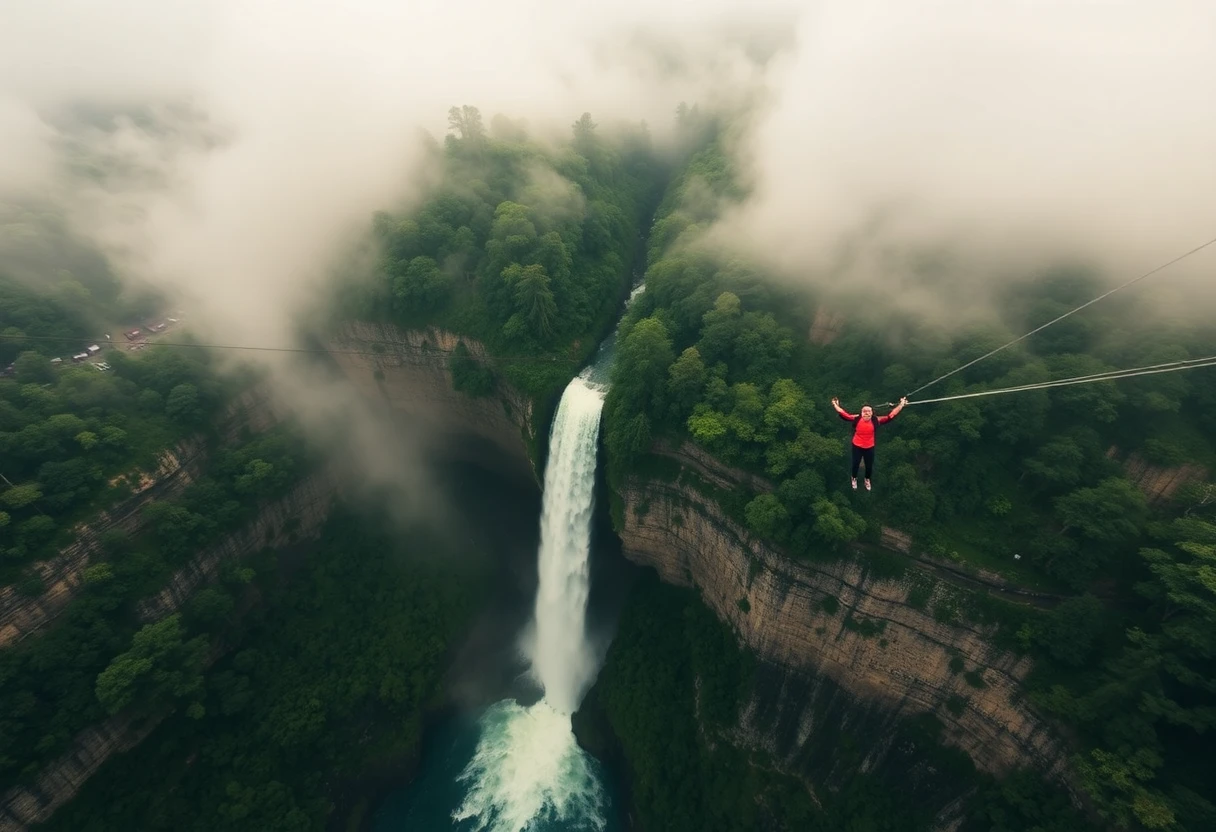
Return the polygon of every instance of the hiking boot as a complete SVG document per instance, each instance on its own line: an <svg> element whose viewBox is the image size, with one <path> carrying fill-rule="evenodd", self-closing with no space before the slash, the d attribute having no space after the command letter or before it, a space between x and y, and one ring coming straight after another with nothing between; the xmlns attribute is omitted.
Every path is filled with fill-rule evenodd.
<svg viewBox="0 0 1216 832"><path fill-rule="evenodd" d="M865 488L867 491L871 491L871 482L868 478L866 479L865 480Z"/></svg>
<svg viewBox="0 0 1216 832"><path fill-rule="evenodd" d="M857 480L854 476L851 481L851 485L853 490L857 490L858 487Z"/></svg>

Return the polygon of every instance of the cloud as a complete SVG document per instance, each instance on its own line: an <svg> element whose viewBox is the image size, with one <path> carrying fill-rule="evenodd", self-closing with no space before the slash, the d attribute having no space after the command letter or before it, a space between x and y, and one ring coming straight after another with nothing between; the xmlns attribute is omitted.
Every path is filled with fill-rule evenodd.
<svg viewBox="0 0 1216 832"><path fill-rule="evenodd" d="M795 48L770 66L765 110L745 129L736 149L753 191L750 198L716 229L717 238L748 249L785 277L829 293L860 292L872 303L953 321L962 309L986 302L993 282L1031 274L1053 259L1097 264L1113 282L1129 279L1216 235L1216 80L1216 6L1205 0L1167 0L1150 4L1125 0L1017 0L996 4L951 0L825 0L810 5L798 25ZM1156 279L1164 296L1185 286L1216 299L1216 251L1210 251ZM952 268L934 267L936 284L915 267L929 255L947 260Z"/></svg>
<svg viewBox="0 0 1216 832"><path fill-rule="evenodd" d="M311 0L214 0L208 3L119 0L101 5L85 0L58 0L53 3L20 3L7 10L0 32L0 127L4 150L0 171L0 201L37 198L63 214L81 236L99 245L124 281L156 285L189 311L192 326L211 342L264 346L292 343L300 316L313 307L337 260L367 228L374 210L411 204L434 172L426 170L421 129L442 137L450 105L477 105L488 123L496 112L524 119L535 134L569 134L570 124L586 110L607 130L614 120L647 121L661 140L681 99L738 108L764 78L764 64L789 33L790 3L680 2L659 5L633 0L612 4L526 0L517 3L362 0L341 4ZM279 393L321 437L346 420L362 426L345 450L374 478L398 482L417 492L407 435L396 439L401 452L385 453L386 427L333 384L301 383L294 365L264 353L222 354L227 361L254 360L272 373ZM535 186L557 194L555 183L537 180Z"/></svg>

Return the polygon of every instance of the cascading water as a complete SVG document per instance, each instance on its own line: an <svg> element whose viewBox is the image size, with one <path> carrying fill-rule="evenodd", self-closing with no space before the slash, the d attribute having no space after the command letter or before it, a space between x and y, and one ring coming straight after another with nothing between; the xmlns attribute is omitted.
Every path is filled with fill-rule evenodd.
<svg viewBox="0 0 1216 832"><path fill-rule="evenodd" d="M475 726L460 720L446 726L444 739L431 752L419 781L377 820L376 831L457 829L466 832L539 832L577 830L608 832L614 823L612 797L598 762L580 749L572 732L571 718L594 678L600 656L588 641L586 620L590 586L590 560L598 431L616 340L615 333L603 342L596 360L566 387L554 418L544 485L538 561L539 579L532 620L520 643L530 666L529 676L544 695L530 707L510 698L496 703L480 714ZM644 289L638 285L630 300Z"/></svg>
<svg viewBox="0 0 1216 832"><path fill-rule="evenodd" d="M584 637L586 608L589 591L589 557L597 442L604 392L580 376L570 382L562 397L554 420L549 461L546 469L539 562L539 582L535 607L535 637L530 651L534 675L544 691L546 701L559 712L572 714L581 700L593 670L592 658Z"/></svg>
<svg viewBox="0 0 1216 832"><path fill-rule="evenodd" d="M589 560L598 433L604 388L590 381L591 369L567 385L554 418L544 484L539 561L539 578L533 626L527 647L534 677L544 691L543 699L527 709L510 699L492 706L481 720L482 733L473 758L459 778L467 786L466 798L452 819L473 822L473 829L497 832L521 832L554 824L563 829L600 829L604 828L603 797L594 762L576 743L570 722L596 668L585 634L585 617L589 586Z"/></svg>

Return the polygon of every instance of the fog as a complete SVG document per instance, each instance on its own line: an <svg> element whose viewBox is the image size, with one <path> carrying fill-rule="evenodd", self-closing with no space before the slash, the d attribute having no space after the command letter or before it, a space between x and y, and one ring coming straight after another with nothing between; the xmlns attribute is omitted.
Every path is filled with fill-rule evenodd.
<svg viewBox="0 0 1216 832"><path fill-rule="evenodd" d="M542 0L511 4L362 0L346 3L222 0L201 5L128 0L105 4L62 0L45 4L13 4L0 31L0 200L54 206L76 233L100 246L123 281L163 288L188 315L192 329L210 343L272 346L292 344L299 317L313 309L337 262L369 227L375 209L409 207L436 173L426 167L422 131L441 139L451 105L477 105L488 123L496 112L525 121L535 136L568 135L571 123L588 110L606 131L616 119L648 120L661 143L680 100L736 109L762 77L761 57L783 38L769 23L780 18L781 4L749 6L746 17L728 2L677 3L658 8L635 0L610 6ZM271 352L219 352L225 362L253 361L270 371L278 395L322 442L343 441L335 458L357 467L372 487L396 483L403 513L436 517L418 461L426 437L402 434L337 381L304 374L299 362ZM538 177L533 187L561 202L562 184Z"/></svg>
<svg viewBox="0 0 1216 832"><path fill-rule="evenodd" d="M771 97L760 114L735 137L734 149L753 189L750 199L717 228L718 238L746 248L787 279L811 284L843 303L846 295L948 323L984 308L994 282L1031 277L1049 263L1069 262L1101 268L1109 283L1124 282L1216 236L1216 6L1206 0L1103 0L1018 0L994 4L941 0L911 4L888 0L829 0L808 5L797 27L796 47L779 60L765 80ZM1210 314L1216 286L1215 247L1136 288L1145 299L1181 297L1193 311L1198 290ZM911 264L934 254L938 281L929 285Z"/></svg>
<svg viewBox="0 0 1216 832"><path fill-rule="evenodd" d="M0 37L0 203L51 205L79 235L100 246L123 281L156 285L177 299L204 340L271 347L291 343L296 320L314 306L336 263L367 228L373 210L409 207L436 173L424 163L422 131L442 138L450 106L467 104L526 121L534 135L564 135L585 110L607 131L615 120L645 121L662 147L681 100L729 116L728 145L751 194L715 227L713 239L761 261L781 279L847 300L952 322L987 308L993 281L1022 279L1058 259L1101 265L1111 281L1126 279L1216 235L1216 10L1209 0L1021 0L995 4L940 0L911 4L891 0L614 2L453 2L217 0L207 3L56 0L8 4ZM426 493L415 463L420 437L402 436L342 389L311 379L273 353L239 353L225 360L254 361L271 370L281 397L322 437L347 437L341 456L381 485L400 484L405 495ZM1212 297L1216 247L1154 283L1152 297ZM936 257L933 281L909 265ZM535 187L560 196L562 184L538 178Z"/></svg>

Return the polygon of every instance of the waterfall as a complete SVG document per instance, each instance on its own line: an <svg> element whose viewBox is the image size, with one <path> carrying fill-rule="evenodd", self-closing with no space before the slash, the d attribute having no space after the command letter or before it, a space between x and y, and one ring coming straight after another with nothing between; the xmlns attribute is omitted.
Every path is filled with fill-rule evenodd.
<svg viewBox="0 0 1216 832"><path fill-rule="evenodd" d="M589 562L598 434L608 375L614 357L616 332L601 345L596 360L566 386L554 418L544 483L538 568L539 578L533 623L525 647L533 678L543 690L543 698L527 709L512 699L494 704L480 719L480 737L473 758L458 778L467 789L463 803L451 816L464 829L491 832L539 832L544 829L603 830L606 825L603 788L597 775L597 763L577 745L570 722L596 671L595 658L586 638L585 619L590 586ZM631 291L630 304L645 288L640 284Z"/></svg>
<svg viewBox="0 0 1216 832"><path fill-rule="evenodd" d="M571 381L561 399L553 424L549 461L545 476L539 559L539 582L535 606L535 639L531 651L532 669L550 705L561 713L572 714L580 702L594 668L585 637L585 617L589 586L589 556L598 435L603 394L581 377Z"/></svg>
<svg viewBox="0 0 1216 832"><path fill-rule="evenodd" d="M534 677L544 691L542 700L526 709L514 701L497 702L480 720L481 736L473 758L459 778L467 787L466 797L452 819L472 822L472 829L499 832L523 832L553 824L563 829L603 829L602 789L595 773L595 762L579 748L571 730L571 718L595 672L593 656L586 639L585 618L589 587L589 561L598 434L604 389L591 381L593 367L567 385L554 418L544 484L538 564L539 579L532 632L527 647Z"/></svg>

